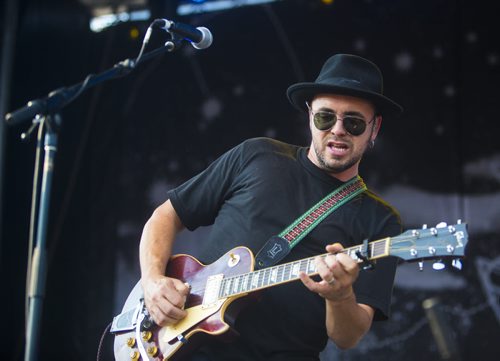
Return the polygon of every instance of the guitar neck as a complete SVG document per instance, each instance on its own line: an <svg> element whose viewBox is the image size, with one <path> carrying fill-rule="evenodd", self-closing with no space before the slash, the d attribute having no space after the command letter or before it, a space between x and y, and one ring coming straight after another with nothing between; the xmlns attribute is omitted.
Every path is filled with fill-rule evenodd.
<svg viewBox="0 0 500 361"><path fill-rule="evenodd" d="M235 276L228 277L221 280L218 296L220 299L228 297L260 290L299 279L300 271L310 276L316 275L315 256L251 272ZM391 237L382 239L365 244L344 249L341 253L346 254L359 263L364 261L358 257L358 253L364 254L369 261L388 256ZM319 255L319 257L326 257L329 253Z"/></svg>

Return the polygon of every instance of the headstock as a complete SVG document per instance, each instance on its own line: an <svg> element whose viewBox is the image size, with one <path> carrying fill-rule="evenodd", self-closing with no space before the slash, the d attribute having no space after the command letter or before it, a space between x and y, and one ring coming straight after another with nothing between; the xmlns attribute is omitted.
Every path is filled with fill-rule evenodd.
<svg viewBox="0 0 500 361"><path fill-rule="evenodd" d="M451 225L442 222L434 227L429 228L425 225L420 229L409 230L396 237L391 238L389 254L401 258L408 262L418 261L422 270L422 260L433 259L441 260L443 258L451 257L454 258L452 265L460 269L461 264L459 259L464 257L465 248L468 241L467 224L458 220L457 224ZM445 265L438 261L434 266L435 269L443 269Z"/></svg>

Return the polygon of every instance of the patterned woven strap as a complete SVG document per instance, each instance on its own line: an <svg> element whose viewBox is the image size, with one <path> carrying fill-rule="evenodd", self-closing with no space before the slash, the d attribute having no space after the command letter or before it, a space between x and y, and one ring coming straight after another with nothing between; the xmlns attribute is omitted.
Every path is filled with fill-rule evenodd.
<svg viewBox="0 0 500 361"><path fill-rule="evenodd" d="M326 217L341 206L367 189L366 185L360 176L358 176L336 189L312 207L279 234L279 237L286 239L289 243L290 248L292 248L299 242L315 227Z"/></svg>

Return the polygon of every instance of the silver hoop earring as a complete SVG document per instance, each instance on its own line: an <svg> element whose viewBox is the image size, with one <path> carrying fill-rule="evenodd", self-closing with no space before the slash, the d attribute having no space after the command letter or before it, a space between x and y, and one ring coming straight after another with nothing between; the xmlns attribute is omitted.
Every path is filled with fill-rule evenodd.
<svg viewBox="0 0 500 361"><path fill-rule="evenodd" d="M370 148L374 148L375 144L375 140L372 139L370 142Z"/></svg>

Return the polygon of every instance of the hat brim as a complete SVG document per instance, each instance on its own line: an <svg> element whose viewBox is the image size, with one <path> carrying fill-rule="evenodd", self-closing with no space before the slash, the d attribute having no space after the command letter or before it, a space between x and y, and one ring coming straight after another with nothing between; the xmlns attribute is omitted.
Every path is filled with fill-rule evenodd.
<svg viewBox="0 0 500 361"><path fill-rule="evenodd" d="M359 90L340 86L312 83L305 82L292 85L287 89L287 96L292 105L296 108L303 111L307 111L306 102L312 100L316 95L323 94L334 94L345 95L362 98L372 102L376 106L377 112L383 115L390 115L395 116L399 115L403 112L403 108L398 104L390 99L380 94L364 90Z"/></svg>

